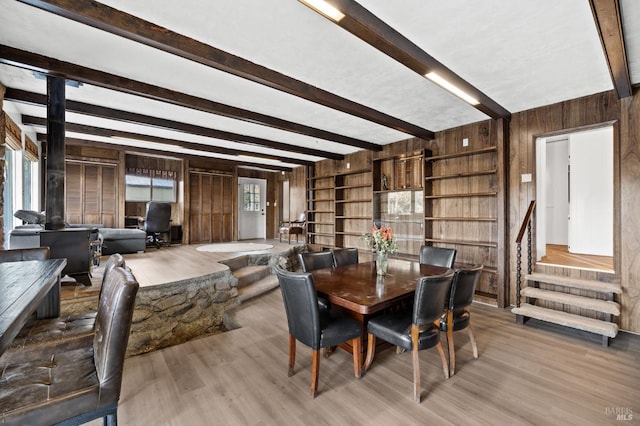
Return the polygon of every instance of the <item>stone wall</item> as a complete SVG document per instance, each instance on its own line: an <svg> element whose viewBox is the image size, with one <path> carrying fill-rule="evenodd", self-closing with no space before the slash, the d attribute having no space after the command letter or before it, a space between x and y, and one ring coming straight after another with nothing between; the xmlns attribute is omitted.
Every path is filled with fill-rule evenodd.
<svg viewBox="0 0 640 426"><path fill-rule="evenodd" d="M250 265L268 265L273 270L277 264L288 269L295 269L297 265L297 254L305 246L293 246L285 252L250 255L224 262L230 269L205 276L149 287L141 287L137 295L132 327L127 350L127 356L133 356L181 343L204 335L220 333L236 326L227 314L239 305L237 279L232 273L234 261L242 261Z"/></svg>

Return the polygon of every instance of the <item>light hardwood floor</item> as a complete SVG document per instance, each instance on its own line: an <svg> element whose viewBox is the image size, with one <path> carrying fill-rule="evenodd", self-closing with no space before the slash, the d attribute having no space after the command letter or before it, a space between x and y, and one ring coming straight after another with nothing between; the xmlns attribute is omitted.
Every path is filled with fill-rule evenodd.
<svg viewBox="0 0 640 426"><path fill-rule="evenodd" d="M388 350L377 354L371 369L359 380L353 376L352 357L339 349L329 359L321 358L318 397L310 399L311 350L299 343L295 375L287 378L287 326L280 292L275 290L240 307L234 315L243 328L126 359L119 412L120 425L438 425L449 424L472 425L545 425L574 424L578 425L637 424L640 419L640 337L621 332L609 348L602 347L598 339L585 334L532 320L523 327L516 325L511 312L479 304L473 304L472 322L478 343L480 358L474 361L466 332L456 333L457 372L451 379L444 380L437 350L427 350L420 353L423 402L418 406L412 399L412 372L410 354ZM614 413L616 409L632 413L633 421L620 423Z"/></svg>
<svg viewBox="0 0 640 426"><path fill-rule="evenodd" d="M570 253L566 245L557 245L547 244L546 249L546 254L539 263L543 264L569 266L568 267L592 270L607 271L614 272L613 257L607 256L587 255Z"/></svg>

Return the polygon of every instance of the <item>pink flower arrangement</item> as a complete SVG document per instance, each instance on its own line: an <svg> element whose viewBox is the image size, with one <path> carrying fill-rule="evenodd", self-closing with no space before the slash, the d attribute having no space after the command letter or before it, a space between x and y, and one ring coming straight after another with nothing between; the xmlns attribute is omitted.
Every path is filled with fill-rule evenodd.
<svg viewBox="0 0 640 426"><path fill-rule="evenodd" d="M366 234L362 236L362 239L366 240L374 252L387 254L392 253L396 253L398 249L396 241L394 238L392 229L388 227L382 226L379 228L374 225L371 230L371 234Z"/></svg>

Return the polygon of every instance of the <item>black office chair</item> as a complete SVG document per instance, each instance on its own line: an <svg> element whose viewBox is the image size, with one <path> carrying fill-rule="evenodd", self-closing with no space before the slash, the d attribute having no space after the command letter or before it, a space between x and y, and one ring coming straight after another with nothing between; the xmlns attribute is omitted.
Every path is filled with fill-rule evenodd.
<svg viewBox="0 0 640 426"><path fill-rule="evenodd" d="M146 214L144 224L144 230L147 232L148 244L154 245L159 249L164 242L160 237L161 234L170 232L171 216L171 204L167 202L150 201L146 205Z"/></svg>
<svg viewBox="0 0 640 426"><path fill-rule="evenodd" d="M439 338L440 330L434 322L442 317L444 304L450 288L453 276L453 270L441 275L422 277L417 284L412 311L403 311L381 315L372 319L368 323L368 339L367 356L364 368L366 372L370 366L375 355L376 337L380 338L396 346L412 352L414 387L414 400L420 404L420 373L418 351L436 346L441 357L445 379L449 377L449 370L447 360Z"/></svg>
<svg viewBox="0 0 640 426"><path fill-rule="evenodd" d="M482 271L483 265L479 265L468 269L456 269L448 299L446 314L440 321L440 330L446 332L447 336L449 359L449 366L450 375L455 374L455 350L454 345L453 332L466 329L469 335L472 347L474 359L478 359L478 351L476 341L470 323L470 315L469 308L473 300L475 289Z"/></svg>
<svg viewBox="0 0 640 426"><path fill-rule="evenodd" d="M423 264L427 264L449 268L453 268L457 251L455 249L436 247L424 245L420 247L419 259L419 263Z"/></svg>
<svg viewBox="0 0 640 426"><path fill-rule="evenodd" d="M114 268L107 279L104 295L100 302L95 322L95 334L91 343L84 347L70 351L63 348L53 354L47 353L38 359L0 366L3 374L0 378L0 410L2 423L13 424L59 424L79 425L101 417L105 425L117 425L117 411L121 388L124 361L132 320L138 284L130 272L122 268Z"/></svg>
<svg viewBox="0 0 640 426"><path fill-rule="evenodd" d="M277 265L276 274L278 278L287 317L289 334L289 352L288 375L292 376L294 371L296 348L296 340L308 346L313 350L312 373L310 397L315 398L318 383L320 358L319 353L320 348L336 346L344 342L351 341L353 350L354 374L358 378L362 377L361 324L355 320L333 312L328 315L321 317L313 278L310 273L299 273L286 271Z"/></svg>
<svg viewBox="0 0 640 426"><path fill-rule="evenodd" d="M357 248L340 248L331 250L332 256L333 254L334 267L353 264L357 264L359 261L358 252Z"/></svg>

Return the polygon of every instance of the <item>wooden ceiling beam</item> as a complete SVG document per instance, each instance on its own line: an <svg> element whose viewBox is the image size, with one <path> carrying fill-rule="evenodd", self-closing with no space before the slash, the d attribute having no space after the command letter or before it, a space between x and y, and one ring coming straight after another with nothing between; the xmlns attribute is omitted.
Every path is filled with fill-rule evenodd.
<svg viewBox="0 0 640 426"><path fill-rule="evenodd" d="M105 137L112 137L144 141L157 143L205 152L236 156L242 155L303 165L312 165L316 162L295 159L290 157L285 157L247 151L243 151L197 143L171 139L157 136L148 135L125 131L67 122L65 126L66 131L76 133ZM22 123L28 125L46 127L48 119L26 115L22 115Z"/></svg>
<svg viewBox="0 0 640 426"><path fill-rule="evenodd" d="M4 45L0 45L0 62L10 65L81 82L150 99L240 120L317 138L372 151L382 151L382 146L377 144L319 129L301 124L209 100L123 77L63 61Z"/></svg>
<svg viewBox="0 0 640 426"><path fill-rule="evenodd" d="M92 0L18 0L24 3L52 13L166 52L231 74L309 101L330 108L421 138L434 139L434 133L428 130L306 83L250 61L152 23Z"/></svg>
<svg viewBox="0 0 640 426"><path fill-rule="evenodd" d="M353 0L325 0L346 16L338 22L332 21L344 29L395 60L422 76L430 72L434 72L447 81L479 101L479 104L472 106L489 116L495 119L501 118L510 119L510 112L495 101L431 56L368 10Z"/></svg>
<svg viewBox="0 0 640 426"><path fill-rule="evenodd" d="M191 134L252 145L330 159L343 160L345 155L336 153L282 143L256 137L244 135L166 119L90 104L80 102L67 99L66 106L67 111L95 117L104 118L131 123L163 128ZM46 104L46 96L40 94L12 88L6 88L5 99L7 100L41 106Z"/></svg>
<svg viewBox="0 0 640 426"><path fill-rule="evenodd" d="M203 158L215 161L222 161L226 164L229 163L235 166L253 167L257 167L275 172L290 172L294 169L290 167L268 165L219 159L214 157L206 157L151 149L125 146L118 145L119 148L123 148L128 153L154 155L166 157L168 156L183 159L188 159L202 161ZM114 145L109 143L66 137L65 140L66 145L75 146L84 146L96 148L113 149ZM42 133L36 133L37 140L46 145L47 135Z"/></svg>
<svg viewBox="0 0 640 426"><path fill-rule="evenodd" d="M619 1L617 0L590 0L591 9L609 69L613 84L619 99L631 96L633 92L630 77L625 47Z"/></svg>

